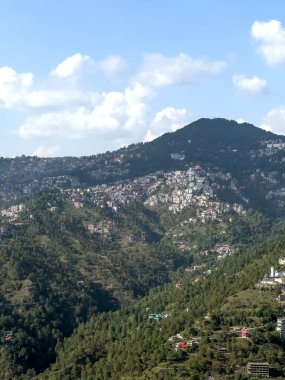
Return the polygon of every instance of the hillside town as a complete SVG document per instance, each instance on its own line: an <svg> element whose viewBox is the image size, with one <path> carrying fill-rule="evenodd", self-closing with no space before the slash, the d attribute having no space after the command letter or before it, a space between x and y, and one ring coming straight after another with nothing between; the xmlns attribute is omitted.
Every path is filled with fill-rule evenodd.
<svg viewBox="0 0 285 380"><path fill-rule="evenodd" d="M214 220L221 221L224 214L233 213L245 213L242 203L234 203L232 204L218 200L217 191L221 189L232 189L234 182L230 174L224 175L221 173L208 173L199 165L195 165L184 171L165 172L161 171L143 177L139 177L131 181L119 181L110 185L99 185L85 189L78 188L65 190L66 201L78 208L90 203L100 207L108 207L116 211L121 207L125 207L135 203L143 203L147 206L152 207L167 205L169 211L176 213L181 211L185 208L191 206L195 207L196 211L196 216L191 222L199 221ZM236 191L237 186L233 187Z"/></svg>
<svg viewBox="0 0 285 380"><path fill-rule="evenodd" d="M13 158L0 158L0 196L3 201L13 200L45 190L94 186L101 183L109 183L131 178L132 166L143 159L144 144L134 144L113 152L109 152L88 157L64 157L42 158L35 156L21 156ZM281 165L284 161L285 142L281 139L262 139L256 149L251 149L247 152L250 160L266 158L273 159ZM270 189L268 193L268 199L278 196L284 196L283 181L276 177L276 172L267 172L258 167L248 175L253 180L260 177L273 185L280 185L278 189ZM168 155L172 161L177 163L175 167L187 166L185 153L174 151ZM209 178L213 180L218 175L220 180L229 179L230 173L220 173L217 169L216 173L209 173ZM230 189L242 198L243 196L238 188L238 181L231 177ZM201 185L201 178L196 178L195 184L188 188L195 192ZM243 154L239 149L228 146L228 154ZM211 190L204 183L204 195L211 196ZM161 197L157 202L165 202L165 198ZM192 167L196 170L192 174L197 176L197 168ZM177 195L175 192L171 195L176 199ZM192 146L194 142L189 140ZM153 198L150 202L156 202ZM245 197L244 201L249 201Z"/></svg>

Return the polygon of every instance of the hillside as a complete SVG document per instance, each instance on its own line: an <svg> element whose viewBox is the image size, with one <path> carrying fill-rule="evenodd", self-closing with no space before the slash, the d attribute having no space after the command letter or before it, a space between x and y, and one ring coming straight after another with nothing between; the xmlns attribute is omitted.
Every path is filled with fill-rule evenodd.
<svg viewBox="0 0 285 380"><path fill-rule="evenodd" d="M283 166L285 158L285 138L260 129L246 123L242 124L224 119L201 119L172 133L168 133L151 142L131 145L118 151L87 157L40 158L36 157L17 157L13 159L0 158L0 188L1 200L3 205L12 200L33 194L40 191L53 189L86 188L104 183L110 183L120 180L131 180L139 176L143 176L160 171L186 170L191 166L198 163L208 171L228 173L239 189L248 206L270 214L277 212L281 214L284 208L283 189L284 185ZM228 194L220 194L226 198Z"/></svg>
<svg viewBox="0 0 285 380"><path fill-rule="evenodd" d="M13 159L0 159L1 210L0 225L0 330L2 338L0 349L0 368L3 379L137 379L199 378L213 374L218 378L233 378L235 371L243 378L248 357L258 360L265 357L261 347L263 332L271 357L272 372L278 374L284 373L283 345L275 331L276 320L284 311L274 302L281 288L263 292L265 300L256 304L257 290L253 287L284 254L284 226L285 188L283 170L285 158L285 138L259 129L251 125L220 119L201 119L173 133L169 133L149 143L132 145L117 151L90 157L41 159L36 157L20 157ZM238 344L235 336L229 335L233 324L247 324L258 332L251 342ZM182 345L191 341L191 348L175 347L176 338L169 344L169 337L178 334L183 337ZM222 360L214 347L226 345L227 351ZM236 355L241 359L234 364Z"/></svg>
<svg viewBox="0 0 285 380"><path fill-rule="evenodd" d="M200 379L209 376L219 379L247 379L246 364L250 361L269 361L272 376L282 378L285 369L284 354L285 346L276 330L277 317L284 317L284 309L275 301L280 289L258 289L254 286L272 264L276 264L280 255L284 253L284 238L273 243L269 241L237 256L226 260L216 271L205 276L200 273L190 272L180 273L179 279L180 283L179 289L173 284L156 290L153 294L140 302L133 308L91 319L86 325L81 325L69 340L59 350L56 364L40 378L51 379L54 375L58 379L147 379ZM166 317L156 321L149 318L151 314L164 312ZM241 339L240 329L247 327L251 338Z"/></svg>
<svg viewBox="0 0 285 380"><path fill-rule="evenodd" d="M2 336L2 370L8 380L10 376L30 376L42 371L56 359L56 350L66 337L70 336L79 323L84 323L94 316L120 309L128 315L131 311L124 311L126 307L131 307L141 298L148 295L152 288L172 282L176 272L195 265L210 269L218 266L219 254L224 259L262 239L274 228L279 230L272 221L253 211L240 214L231 212L217 219L205 221L198 219L192 227L185 223L196 207L186 207L182 212L174 214L164 206L148 207L139 202L133 202L114 211L111 204L94 203L92 193L85 199L84 193L79 197L78 189L71 192L45 192L28 199L21 204L2 210L0 256L1 314L0 329ZM234 246L222 252L225 242ZM222 207L223 203L215 202L215 207ZM210 249L206 256L201 249Z"/></svg>

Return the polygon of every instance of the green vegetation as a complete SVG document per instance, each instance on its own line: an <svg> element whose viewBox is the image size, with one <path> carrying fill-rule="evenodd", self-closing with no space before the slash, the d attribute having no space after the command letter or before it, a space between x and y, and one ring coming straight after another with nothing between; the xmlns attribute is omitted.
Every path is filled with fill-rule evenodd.
<svg viewBox="0 0 285 380"><path fill-rule="evenodd" d="M202 346L195 344L190 348L175 351L175 347L167 341L170 336L182 332L186 339L197 337L202 340L210 339L211 331L210 326L216 325L214 330L227 328L225 299L251 286L261 277L283 248L283 239L270 250L271 241L251 250L247 248L270 232L273 223L258 213L250 212L242 216L231 215L221 222L198 223L194 225L182 224L194 213L191 208L171 217L164 208L148 209L139 204L115 212L107 208L100 208L91 205L87 208L78 208L66 203L64 193L54 192L40 194L26 201L21 227L10 227L10 233L4 236L0 251L0 272L1 298L0 333L2 337L0 364L6 380L12 377L31 379L55 362L46 373L40 375L42 379L85 379L126 378L131 374L132 378L163 378L169 372L169 378L182 377L186 374L210 373L213 369L207 364L213 354L200 352ZM235 245L236 253L218 263L214 256L202 257L199 253L201 249L209 248L219 242L225 242ZM104 224L113 226L107 234L93 233L88 230L88 225L95 226ZM180 231L184 243L197 246L183 252L175 235ZM284 232L283 223L274 224L275 240ZM196 362L205 361L203 369L198 370L188 365L194 357ZM128 238L131 234L140 236L144 234L146 240L130 243ZM185 272L184 268L190 268L193 262L201 266L198 270ZM149 319L150 314L167 315L157 321ZM210 320L206 325L201 322L210 309ZM272 308L270 316L276 318L277 310Z"/></svg>
<svg viewBox="0 0 285 380"><path fill-rule="evenodd" d="M271 289L256 288L257 284L285 252L284 192L285 180L282 174L285 156L282 146L284 139L249 125L237 126L235 121L202 119L182 129L145 144L138 144L99 156L50 160L22 158L13 160L3 159L0 163L7 176L0 206L17 205L14 196L25 183L27 193L52 186L53 190L43 191L22 200L24 207L15 218L5 211L0 218L0 377L4 380L105 380L131 380L206 379L212 375L216 379L247 379L246 366L248 361L268 361L272 377L285 378L285 344L276 331L277 318L285 316L284 309L276 300L282 289L283 283ZM114 199L107 198L104 185L98 190L99 196L86 187L100 183L109 183L117 179L130 179L161 170L146 182L122 182L114 186ZM182 186L178 181L179 175L170 177L165 171L195 169L195 161L201 174L191 180L185 175L184 199L181 195ZM176 191L175 209L189 197L195 186L196 198L179 212L170 212L166 200ZM26 163L38 172L37 186L28 170L25 181L17 183L15 173ZM144 202L148 191L140 191L143 186L162 196L163 202ZM249 331L248 336L242 339L239 332L243 326ZM274 141L280 142L282 149L268 148ZM183 154L184 160L173 160L172 153ZM237 203L234 208L222 202ZM9 178L11 166L17 168ZM158 181L159 187L153 186L153 181ZM136 192L137 197L132 197L131 191Z"/></svg>
<svg viewBox="0 0 285 380"><path fill-rule="evenodd" d="M258 246L225 261L216 271L197 282L193 281L196 275L186 273L180 276L181 288L177 290L172 284L160 288L131 308L123 308L118 312L106 314L93 318L85 325L81 325L58 352L56 364L41 377L45 379L75 379L79 378L86 379L181 379L186 377L196 379L212 375L221 379L245 378L245 365L250 360L268 360L275 372L283 377L285 368L284 353L285 347L275 331L275 323L278 316L284 315L284 311L275 300L279 290L260 290L254 288L255 282L268 271L268 266L276 261L285 248L285 240L281 239L273 245L269 242ZM175 349L175 344L168 339L177 333L181 335L184 342L193 340L197 343L185 349ZM156 322L148 320L149 312L166 312L170 317ZM241 339L239 330L244 326L250 329L251 335L249 339Z"/></svg>

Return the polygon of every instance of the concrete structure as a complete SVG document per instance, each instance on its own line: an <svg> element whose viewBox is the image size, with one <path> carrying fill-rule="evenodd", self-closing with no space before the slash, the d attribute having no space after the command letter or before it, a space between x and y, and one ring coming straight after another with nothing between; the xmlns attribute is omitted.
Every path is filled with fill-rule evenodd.
<svg viewBox="0 0 285 380"><path fill-rule="evenodd" d="M277 321L276 331L280 332L280 336L283 337L285 336L285 318L278 318Z"/></svg>
<svg viewBox="0 0 285 380"><path fill-rule="evenodd" d="M262 377L269 378L269 363L267 362L249 362L247 365L247 372L249 375L253 375L258 377Z"/></svg>
<svg viewBox="0 0 285 380"><path fill-rule="evenodd" d="M277 298L277 302L278 300L279 304L283 304L281 305L285 304L285 294L281 293L283 294L280 294Z"/></svg>
<svg viewBox="0 0 285 380"><path fill-rule="evenodd" d="M259 287L273 287L280 286L284 285L285 272L283 271L276 271L274 267L272 266L271 265L269 276L268 274L264 276L263 280L262 280L256 285Z"/></svg>

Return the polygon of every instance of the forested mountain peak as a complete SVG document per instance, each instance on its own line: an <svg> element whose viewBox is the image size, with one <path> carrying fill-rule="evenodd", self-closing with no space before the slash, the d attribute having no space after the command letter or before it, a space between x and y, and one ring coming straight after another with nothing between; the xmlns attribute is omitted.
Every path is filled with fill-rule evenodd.
<svg viewBox="0 0 285 380"><path fill-rule="evenodd" d="M160 170L164 171L186 169L189 165L196 163L219 168L224 172L229 172L235 177L239 178L243 177L245 172L250 170L263 169L267 172L272 172L280 169L283 162L285 147L285 138L263 130L247 123L240 124L235 121L220 118L210 119L202 118L174 132L165 134L150 142L134 144L112 152L108 152L92 156L45 158L20 156L12 159L0 158L0 191L2 201L9 200L32 194L43 190L58 188L87 187L102 183L109 183L123 179L131 179Z"/></svg>

